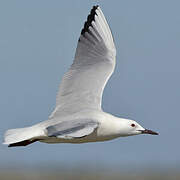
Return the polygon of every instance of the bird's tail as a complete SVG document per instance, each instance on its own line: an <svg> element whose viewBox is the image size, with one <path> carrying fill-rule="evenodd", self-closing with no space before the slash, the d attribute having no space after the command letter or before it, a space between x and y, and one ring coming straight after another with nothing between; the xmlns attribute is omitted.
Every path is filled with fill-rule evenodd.
<svg viewBox="0 0 180 180"><path fill-rule="evenodd" d="M4 136L4 140L3 144L6 144L10 147L17 146L25 146L30 144L36 141L38 141L38 134L39 134L35 128L31 127L27 127L25 128L11 129L6 131Z"/></svg>

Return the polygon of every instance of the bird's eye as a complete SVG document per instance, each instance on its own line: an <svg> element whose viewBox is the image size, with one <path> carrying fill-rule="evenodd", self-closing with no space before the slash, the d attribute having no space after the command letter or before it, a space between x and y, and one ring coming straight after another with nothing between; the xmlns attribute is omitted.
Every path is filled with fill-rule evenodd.
<svg viewBox="0 0 180 180"><path fill-rule="evenodd" d="M132 127L135 127L135 124L131 124Z"/></svg>

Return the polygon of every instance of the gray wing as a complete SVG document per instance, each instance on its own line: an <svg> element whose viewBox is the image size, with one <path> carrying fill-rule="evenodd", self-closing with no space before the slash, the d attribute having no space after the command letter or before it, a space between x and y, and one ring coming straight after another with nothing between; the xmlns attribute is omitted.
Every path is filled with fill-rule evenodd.
<svg viewBox="0 0 180 180"><path fill-rule="evenodd" d="M61 122L57 124L50 126L46 128L47 130L47 135L50 137L56 137L60 138L67 139L79 138L84 137L94 132L94 130L98 127L98 123L89 119L77 119L79 120L67 121Z"/></svg>
<svg viewBox="0 0 180 180"><path fill-rule="evenodd" d="M106 20L99 6L94 6L89 16L88 17L80 36L77 47L74 61L68 72L63 77L57 97L56 104L56 108L49 118L53 118L61 116L65 116L72 113L77 112L83 109L96 109L101 110L101 103L103 91L105 86L107 82L114 70L115 65L115 61L116 51L111 32Z"/></svg>

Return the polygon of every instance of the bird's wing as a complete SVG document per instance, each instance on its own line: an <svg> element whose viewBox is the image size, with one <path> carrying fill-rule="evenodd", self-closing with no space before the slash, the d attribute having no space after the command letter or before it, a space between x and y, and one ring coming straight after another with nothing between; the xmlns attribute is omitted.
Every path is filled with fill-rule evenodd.
<svg viewBox="0 0 180 180"><path fill-rule="evenodd" d="M80 36L77 47L74 61L69 70L64 76L61 83L59 91L57 96L56 107L50 118L53 118L59 116L65 116L81 110L86 108L101 109L101 103L103 91L105 86L107 82L114 70L115 65L115 61L116 51L112 36L111 31L105 18L99 6L94 6L91 11L85 23Z"/></svg>
<svg viewBox="0 0 180 180"><path fill-rule="evenodd" d="M98 123L92 120L88 119L76 119L72 121L67 121L61 122L57 124L50 126L46 128L47 132L47 135L50 137L54 137L66 139L81 138L86 136L94 132L94 130L98 127Z"/></svg>

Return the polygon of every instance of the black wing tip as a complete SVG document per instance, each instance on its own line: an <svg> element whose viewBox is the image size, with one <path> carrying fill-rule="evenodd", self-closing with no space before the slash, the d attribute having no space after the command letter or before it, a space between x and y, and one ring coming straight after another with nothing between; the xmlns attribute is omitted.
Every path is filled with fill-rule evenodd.
<svg viewBox="0 0 180 180"><path fill-rule="evenodd" d="M9 144L8 147L12 147L21 146L26 146L39 140L36 139L34 140L26 140L15 143Z"/></svg>
<svg viewBox="0 0 180 180"><path fill-rule="evenodd" d="M87 18L87 21L85 23L83 28L81 32L81 35L84 35L86 31L87 33L88 31L88 30L91 25L92 21L96 20L95 19L95 15L98 15L96 14L96 10L97 10L99 6L97 4L96 6L92 6L94 7L92 8L90 13Z"/></svg>

